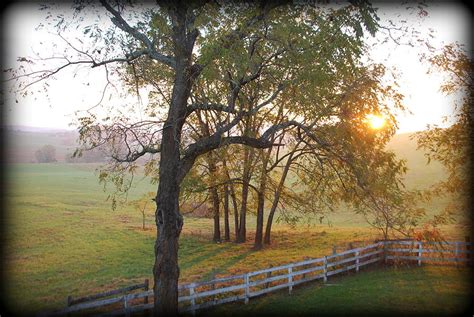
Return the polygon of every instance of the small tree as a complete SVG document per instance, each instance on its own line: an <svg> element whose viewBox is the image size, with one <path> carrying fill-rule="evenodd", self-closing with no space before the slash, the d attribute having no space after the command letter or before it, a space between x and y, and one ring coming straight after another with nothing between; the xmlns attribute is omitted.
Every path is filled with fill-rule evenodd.
<svg viewBox="0 0 474 317"><path fill-rule="evenodd" d="M154 202L156 194L153 192L148 192L136 200L130 201L130 205L134 207L134 209L140 212L142 216L142 229L145 230L146 228L145 219L146 221L146 211L148 206L151 206L152 211L153 210Z"/></svg>
<svg viewBox="0 0 474 317"><path fill-rule="evenodd" d="M46 163L57 162L56 157L56 149L54 146L50 145L45 145L38 149L35 153L35 157L38 163Z"/></svg>
<svg viewBox="0 0 474 317"><path fill-rule="evenodd" d="M354 195L359 197L352 197L352 201L357 213L364 216L368 224L381 231L384 240L386 240L392 237L413 237L417 228L420 224L426 214L424 208L420 208L417 203L423 199L423 197L420 192L415 190L409 191L404 188L403 177L407 170L404 160L397 161L393 161L394 153L388 152L383 155L378 153L378 159L367 163L364 174L354 173L357 180L358 185L350 190L349 195Z"/></svg>
<svg viewBox="0 0 474 317"><path fill-rule="evenodd" d="M413 192L401 190L402 191L386 192L376 197L372 195L366 205L366 209L363 212L360 208L358 213L363 213L369 225L377 229L383 234L383 239L387 240L392 237L402 236L407 237L412 237L416 236L417 228L425 213L425 209L417 207L417 203L416 198L418 197L417 192Z"/></svg>

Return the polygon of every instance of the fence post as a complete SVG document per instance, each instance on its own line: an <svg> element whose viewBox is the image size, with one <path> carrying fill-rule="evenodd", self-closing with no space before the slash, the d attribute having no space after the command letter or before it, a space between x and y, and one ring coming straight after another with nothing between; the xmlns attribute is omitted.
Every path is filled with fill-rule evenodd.
<svg viewBox="0 0 474 317"><path fill-rule="evenodd" d="M194 306L195 308L195 295L194 297L195 291L195 283L191 283L189 290L189 294L191 297L191 305L192 309L191 312L194 317L196 312Z"/></svg>
<svg viewBox="0 0 474 317"><path fill-rule="evenodd" d="M470 237L469 236L465 236L466 248L466 257L468 261L466 262L469 264L471 260L470 249L471 251L471 246L469 245L470 241Z"/></svg>
<svg viewBox="0 0 474 317"><path fill-rule="evenodd" d="M349 253L343 256L343 259L346 259L354 256L354 252L350 252L352 253ZM353 243L351 241L349 244L348 242L348 247L346 251L348 251L354 249ZM345 265L345 271L348 272L349 270L348 268L349 264L347 263L340 266L344 267Z"/></svg>
<svg viewBox="0 0 474 317"><path fill-rule="evenodd" d="M267 272L266 277L267 279L271 277L272 273L272 271L268 271L270 272ZM265 284L265 288L269 288L270 284L270 282L266 282ZM270 265L270 268L274 267L272 266L274 265Z"/></svg>
<svg viewBox="0 0 474 317"><path fill-rule="evenodd" d="M324 256L324 263L323 261L324 268L323 270L324 274L324 278L323 280L325 284L327 281L327 256Z"/></svg>
<svg viewBox="0 0 474 317"><path fill-rule="evenodd" d="M145 292L148 292L149 290L149 279L145 279L144 284L144 288ZM148 304L148 296L145 296L144 299L144 304Z"/></svg>
<svg viewBox="0 0 474 317"><path fill-rule="evenodd" d="M127 299L127 295L125 295L124 297L123 295L124 303L125 316L128 316L126 317L130 316L130 312L128 303Z"/></svg>
<svg viewBox="0 0 474 317"><path fill-rule="evenodd" d="M73 298L70 294L67 298L67 307L71 306L73 299Z"/></svg>
<svg viewBox="0 0 474 317"><path fill-rule="evenodd" d="M293 281L292 277L293 265L289 265L291 266L288 269L288 276L289 292L290 296L292 292L292 285L293 287L292 279Z"/></svg>
<svg viewBox="0 0 474 317"><path fill-rule="evenodd" d="M67 307L70 307L72 305L73 299L72 295L68 295L67 300ZM69 314L68 312L66 316L70 316L70 312Z"/></svg>
<svg viewBox="0 0 474 317"><path fill-rule="evenodd" d="M301 268L304 270L309 268L311 266L309 265L305 265ZM302 277L303 281L305 279L307 274L305 273L303 273ZM305 260L306 260L310 259L307 257L302 258Z"/></svg>
<svg viewBox="0 0 474 317"><path fill-rule="evenodd" d="M214 281L211 285L211 290L215 290L216 288L215 282ZM216 300L216 295L215 293L212 297L212 301L215 302ZM216 277L216 275L214 272L211 277L213 281Z"/></svg>
<svg viewBox="0 0 474 317"><path fill-rule="evenodd" d="M387 241L385 240L383 240L383 255L384 263L386 266L388 262L387 255Z"/></svg>
<svg viewBox="0 0 474 317"><path fill-rule="evenodd" d="M359 272L359 251L356 251L355 256L356 254L356 272Z"/></svg>
<svg viewBox="0 0 474 317"><path fill-rule="evenodd" d="M459 257L459 243L457 240L455 243L455 259L456 265L458 265Z"/></svg>
<svg viewBox="0 0 474 317"><path fill-rule="evenodd" d="M418 266L421 266L421 262L422 252L423 248L422 250L422 243L420 240L418 243L419 250L418 251Z"/></svg>
<svg viewBox="0 0 474 317"><path fill-rule="evenodd" d="M245 287L245 303L246 305L249 301L249 275L248 273L244 275Z"/></svg>

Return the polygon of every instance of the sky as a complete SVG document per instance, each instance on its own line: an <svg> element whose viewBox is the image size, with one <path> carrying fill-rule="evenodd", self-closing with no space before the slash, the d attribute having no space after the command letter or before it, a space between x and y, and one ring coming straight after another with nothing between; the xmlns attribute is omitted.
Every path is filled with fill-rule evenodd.
<svg viewBox="0 0 474 317"><path fill-rule="evenodd" d="M57 80L50 82L47 95L41 92L34 95L21 98L6 93L6 125L17 125L63 129L74 129L70 125L74 117L75 111L88 109L100 101L106 81L105 73L102 69L91 70L71 69L61 73ZM438 90L443 78L441 74L427 74L427 65L420 62L419 55L420 50L406 45L396 45L392 43L382 48L370 52L374 60L383 62L390 67L395 66L400 75L399 81L400 91L405 97L403 103L412 113L397 115L399 123L398 133L411 132L425 129L428 124L442 124L442 117L452 113L454 98L445 96ZM43 30L37 31L36 27L45 20L45 12L37 10L37 6L17 4L4 11L2 18L6 27L3 33L5 44L4 68L18 66L16 59L20 56L30 56L36 51L45 56L58 47L52 48L52 43L64 44L58 37ZM414 24L420 32L427 32L430 28L434 30L435 39L431 42L437 47L446 44L457 42L468 45L472 25L472 15L469 9L459 4L429 2L428 15L422 22L407 14L405 9L397 11L391 6L380 8L379 13L382 19L396 18L399 13L402 19ZM120 92L109 87L106 98L110 104L125 101L116 99ZM146 94L142 102L146 105Z"/></svg>

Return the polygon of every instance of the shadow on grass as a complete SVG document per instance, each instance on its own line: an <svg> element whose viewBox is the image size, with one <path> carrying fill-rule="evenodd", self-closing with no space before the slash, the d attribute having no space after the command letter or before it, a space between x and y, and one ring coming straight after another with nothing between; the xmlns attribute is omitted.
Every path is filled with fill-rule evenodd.
<svg viewBox="0 0 474 317"><path fill-rule="evenodd" d="M187 238L182 241L183 244L180 248L180 268L183 270L188 270L200 266L209 268L210 270L203 274L200 280L210 280L217 274L225 274L227 270L254 252L250 250L242 251L234 243L228 243L218 244L210 242L203 244L203 243L192 238Z"/></svg>
<svg viewBox="0 0 474 317"><path fill-rule="evenodd" d="M226 273L228 269L237 263L243 260L253 252L256 252L250 250L232 257L228 257L227 261L226 261L216 269L213 269L208 273L203 276L202 280L208 280L213 279L216 274L221 274Z"/></svg>

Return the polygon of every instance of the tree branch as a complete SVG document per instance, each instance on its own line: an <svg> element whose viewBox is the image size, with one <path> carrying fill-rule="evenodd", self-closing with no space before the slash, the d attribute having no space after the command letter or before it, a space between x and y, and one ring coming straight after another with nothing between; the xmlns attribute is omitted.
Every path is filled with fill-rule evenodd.
<svg viewBox="0 0 474 317"><path fill-rule="evenodd" d="M130 150L129 153L124 157L126 158L121 158L115 155L111 156L113 160L120 163L133 162L135 161L146 154L155 154L161 152L161 147L154 147L144 146L140 152L136 150L132 152Z"/></svg>
<svg viewBox="0 0 474 317"><path fill-rule="evenodd" d="M124 20L120 13L116 10L108 3L104 0L100 0L101 4L105 7L106 10L110 12L113 16L111 20L116 26L125 32L129 34L134 38L142 43L146 48L143 52L151 58L156 60L174 69L176 68L176 62L174 58L160 53L155 50L152 42L147 36L131 26Z"/></svg>
<svg viewBox="0 0 474 317"><path fill-rule="evenodd" d="M188 116L197 110L210 111L216 111L229 113L236 114L239 112L235 111L236 110L231 108L233 107L222 105L224 104L210 103L194 103L190 105L189 105L187 109L187 116Z"/></svg>

